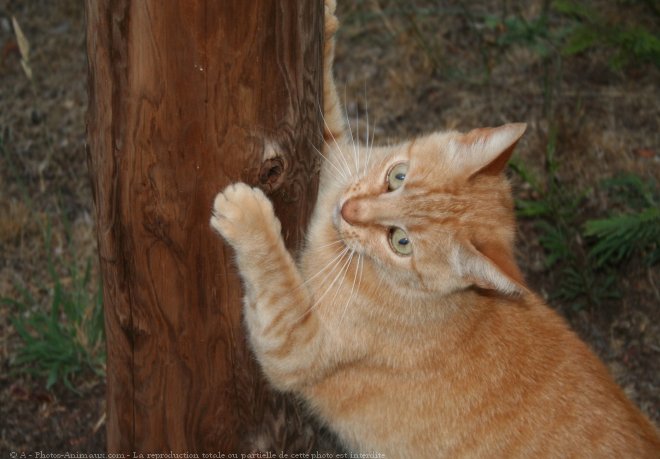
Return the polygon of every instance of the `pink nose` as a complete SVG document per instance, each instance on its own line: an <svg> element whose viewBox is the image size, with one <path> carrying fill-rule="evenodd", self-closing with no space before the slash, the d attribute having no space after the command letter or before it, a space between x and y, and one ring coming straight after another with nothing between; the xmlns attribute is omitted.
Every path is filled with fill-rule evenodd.
<svg viewBox="0 0 660 459"><path fill-rule="evenodd" d="M341 212L342 218L348 223L352 225L358 221L359 215L359 207L356 199L349 199L342 205Z"/></svg>

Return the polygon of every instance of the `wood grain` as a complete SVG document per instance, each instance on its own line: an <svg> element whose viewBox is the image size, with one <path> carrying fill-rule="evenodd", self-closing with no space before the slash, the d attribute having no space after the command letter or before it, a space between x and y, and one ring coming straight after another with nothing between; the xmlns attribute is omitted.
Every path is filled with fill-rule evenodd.
<svg viewBox="0 0 660 459"><path fill-rule="evenodd" d="M320 148L319 98L321 93L322 1L167 0L92 0L85 2L89 64L88 159L95 199L100 262L103 276L108 355L107 376L108 383L107 414L108 451L116 452L208 452L245 450L266 422L290 415L286 425L302 429L296 407L270 394L248 349L241 323L241 286L231 260L233 254L210 229L208 224L213 196L230 182L240 181L261 186L272 196L289 248L295 248L301 239L316 196L318 168L311 143Z"/></svg>

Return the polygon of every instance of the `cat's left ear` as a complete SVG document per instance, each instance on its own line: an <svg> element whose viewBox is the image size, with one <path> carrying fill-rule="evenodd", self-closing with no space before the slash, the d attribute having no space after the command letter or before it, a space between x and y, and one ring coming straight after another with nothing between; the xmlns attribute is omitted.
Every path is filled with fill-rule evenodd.
<svg viewBox="0 0 660 459"><path fill-rule="evenodd" d="M472 177L478 174L497 175L501 173L509 160L517 143L527 128L525 123L513 123L493 128L479 128L462 135L460 141L462 148L461 156L466 172Z"/></svg>
<svg viewBox="0 0 660 459"><path fill-rule="evenodd" d="M483 289L496 291L505 295L519 295L527 290L521 273L515 261L511 250L494 243L480 245L479 248L467 240L457 244L452 258L454 271L469 284Z"/></svg>

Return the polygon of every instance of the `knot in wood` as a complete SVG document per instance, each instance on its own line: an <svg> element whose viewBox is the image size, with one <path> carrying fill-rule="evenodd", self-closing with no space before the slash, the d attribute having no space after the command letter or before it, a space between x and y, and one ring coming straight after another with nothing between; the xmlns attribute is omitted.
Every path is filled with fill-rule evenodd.
<svg viewBox="0 0 660 459"><path fill-rule="evenodd" d="M285 176L286 164L284 158L278 155L271 158L265 159L262 163L259 173L259 182L262 188L268 192L272 192L280 187L284 181Z"/></svg>

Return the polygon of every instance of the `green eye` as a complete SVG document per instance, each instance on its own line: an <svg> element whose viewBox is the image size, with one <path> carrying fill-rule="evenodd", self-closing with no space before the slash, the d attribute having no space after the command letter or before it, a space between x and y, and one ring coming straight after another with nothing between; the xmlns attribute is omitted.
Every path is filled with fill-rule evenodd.
<svg viewBox="0 0 660 459"><path fill-rule="evenodd" d="M408 238L407 234L404 230L400 228L395 227L390 229L389 235L390 245L395 252L400 255L410 255L412 252L412 244Z"/></svg>
<svg viewBox="0 0 660 459"><path fill-rule="evenodd" d="M406 177L408 167L408 163L399 163L391 167L387 175L388 191L393 191L401 187Z"/></svg>

